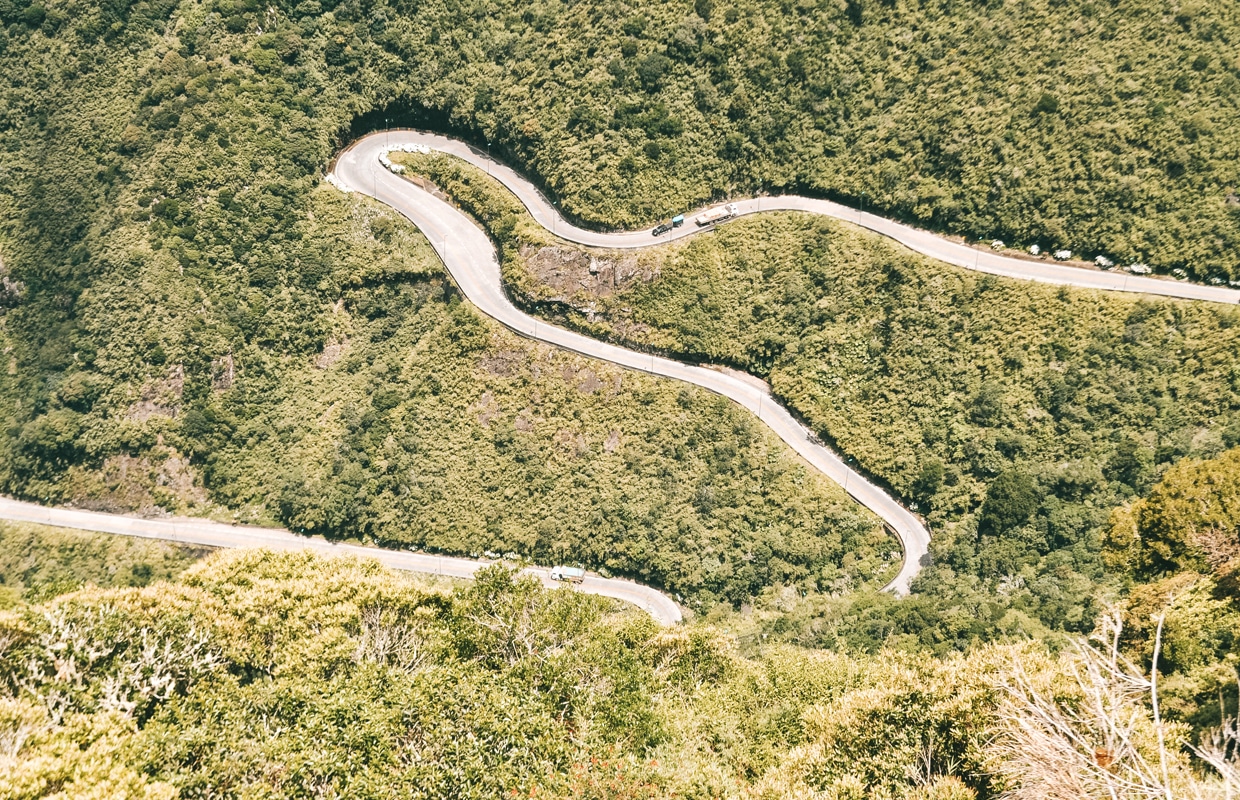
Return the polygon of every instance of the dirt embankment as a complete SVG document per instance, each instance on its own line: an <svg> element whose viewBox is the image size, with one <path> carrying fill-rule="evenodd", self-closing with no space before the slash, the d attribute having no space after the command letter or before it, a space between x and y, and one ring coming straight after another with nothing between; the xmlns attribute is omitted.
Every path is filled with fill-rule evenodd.
<svg viewBox="0 0 1240 800"><path fill-rule="evenodd" d="M658 270L644 264L637 254L621 251L602 251L594 254L578 248L559 245L541 247L525 246L520 253L533 277L556 292L560 300L569 301L575 299L608 297L636 281L651 282L658 278Z"/></svg>

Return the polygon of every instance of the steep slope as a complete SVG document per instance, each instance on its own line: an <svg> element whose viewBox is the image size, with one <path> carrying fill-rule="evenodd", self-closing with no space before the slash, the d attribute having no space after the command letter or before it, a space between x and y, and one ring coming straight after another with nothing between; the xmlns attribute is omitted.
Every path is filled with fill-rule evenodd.
<svg viewBox="0 0 1240 800"><path fill-rule="evenodd" d="M387 223L315 198L314 188L343 131L415 111L423 121L461 129L504 150L546 183L575 215L602 224L626 223L733 188L793 187L838 194L939 227L1186 266L1202 277L1230 271L1235 241L1234 158L1235 8L1217 3L1175 9L1129 0L1115 5L858 3L782 6L528 4L491 6L220 2L88 3L0 3L0 145L0 249L7 363L0 380L7 431L0 455L0 487L38 500L73 499L132 507L215 505L251 520L278 513L339 529L338 520L363 520L346 534L376 535L378 520L310 494L303 510L298 487L324 485L323 478L279 469L248 485L233 454L296 435L296 429L257 423L318 356L337 352L336 303L379 329L393 302L438 293L435 276ZM352 479L395 463L368 455L331 461ZM671 491L702 496L696 515L719 502L712 483ZM288 486L289 505L275 513L273 485ZM728 534L748 543L749 522ZM1045 35L1016 35L1033 24Z"/></svg>

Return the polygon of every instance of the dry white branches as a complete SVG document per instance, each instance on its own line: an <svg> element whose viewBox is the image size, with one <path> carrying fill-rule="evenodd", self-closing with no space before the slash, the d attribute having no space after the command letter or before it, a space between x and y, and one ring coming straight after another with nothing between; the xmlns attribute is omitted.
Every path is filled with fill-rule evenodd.
<svg viewBox="0 0 1240 800"><path fill-rule="evenodd" d="M1008 784L1007 798L1047 800L1081 800L1088 798L1127 800L1232 797L1240 773L1236 760L1237 722L1229 720L1198 748L1191 748L1215 774L1200 775L1189 761L1183 729L1160 718L1158 696L1158 654L1161 643L1162 617L1158 617L1153 664L1148 676L1119 652L1120 616L1112 613L1103 624L1099 643L1081 643L1064 656L1063 670L1031 674L1017 660L1001 685L1005 697L999 712L1000 729L990 748L993 768Z"/></svg>
<svg viewBox="0 0 1240 800"><path fill-rule="evenodd" d="M60 720L68 710L94 708L131 715L150 703L165 700L223 663L223 656L207 632L191 622L183 627L163 620L136 626L130 616L107 604L96 606L62 605L43 610L40 628L26 654L24 667L18 678L19 686L48 710L54 720Z"/></svg>
<svg viewBox="0 0 1240 800"><path fill-rule="evenodd" d="M370 605L361 611L361 628L354 656L354 661L389 664L410 672L418 671L429 659L430 653L426 635L416 616L402 615L378 605Z"/></svg>

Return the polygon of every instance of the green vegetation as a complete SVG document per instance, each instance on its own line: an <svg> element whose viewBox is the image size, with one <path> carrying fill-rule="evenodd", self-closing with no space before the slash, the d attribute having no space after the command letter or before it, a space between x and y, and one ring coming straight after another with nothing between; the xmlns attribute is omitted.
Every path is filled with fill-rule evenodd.
<svg viewBox="0 0 1240 800"><path fill-rule="evenodd" d="M771 583L842 589L887 567L874 527L817 483L773 511L756 465L771 461L765 437L734 453L699 448L669 466L669 441L709 442L745 423L692 393L622 385L656 401L605 451L620 412L562 386L486 374L484 348L513 349L453 301L423 243L401 223L320 187L319 177L345 131L414 118L487 142L544 182L572 215L602 225L628 224L734 191L798 189L842 196L933 227L1184 266L1198 276L1234 275L1237 234L1235 7L1224 4L1117 4L857 2L794 5L425 5L217 0L104 5L4 0L0 4L0 247L5 369L0 370L0 490L29 498L121 508L159 507L452 550L514 549L544 557L581 551L590 562L712 600L740 601ZM1038 620L1083 631L1093 618L1099 532L1107 509L1152 481L1175 456L1211 454L1234 439L1234 324L1209 309L1049 292L925 267L840 227L789 215L745 224L676 252L699 277L634 286L590 328L679 353L728 361L761 375L857 462L927 509L938 531L937 564L922 584L934 642L955 647L990 630L1040 631ZM537 436L583 436L594 466L555 461L577 445L537 439L530 455L515 424L537 395L564 398ZM525 458L551 465L500 474L480 467L501 450L506 468ZM730 278L706 287L699 276L727 248ZM488 390L505 416L485 425L480 401ZM771 479L797 482L797 466L782 464ZM443 401L434 399L439 372L451 377ZM828 531L807 522L828 507ZM415 349L406 364L389 338ZM520 516L495 520L509 500Z"/></svg>
<svg viewBox="0 0 1240 800"><path fill-rule="evenodd" d="M0 491L103 508L189 511L388 543L581 560L681 591L710 612L700 627L659 632L647 618L574 593L549 593L497 571L449 594L363 564L292 555L217 554L171 583L50 595L83 583L143 583L177 572L180 556L49 539L31 573L20 528L4 528L6 605L0 627L0 795L18 797L322 796L825 797L1046 797L1045 748L1064 747L1066 776L1093 775L1088 794L1143 763L1159 765L1162 796L1231 796L1185 748L1210 743L1213 723L1234 713L1236 456L1240 386L1234 311L1014 284L931 265L846 226L790 214L739 222L710 237L629 261L608 254L582 296L541 255L588 274L588 257L536 231L482 181L429 164L500 241L507 279L526 302L602 336L743 368L766 378L817 430L927 513L936 531L934 558L909 602L850 589L890 573L889 544L873 521L794 461L743 414L697 391L623 374L512 339L457 302L422 237L371 204L321 187L320 176L345 131L410 120L470 134L539 178L573 216L605 227L646 221L731 192L799 190L835 195L933 228L1184 268L1198 278L1239 278L1238 7L1226 3L862 0L740 4L340 2L0 0L0 344L8 358L0 372ZM1166 727L1139 697L1103 677L1086 649L976 644L986 638L1116 630L1098 610L1110 594L1127 610L1119 647L1148 671L1158 641ZM1035 720L1080 711L1096 695L1133 733L1115 748L1066 743ZM1074 716L1090 745L1106 724ZM780 639L842 652L787 650Z"/></svg>
<svg viewBox="0 0 1240 800"><path fill-rule="evenodd" d="M1240 312L1226 307L1061 289L991 278L930 261L842 223L787 212L736 221L711 234L637 255L584 250L553 238L530 220L514 198L479 171L445 155L407 155L402 162L430 178L485 224L500 245L505 280L519 303L594 335L695 360L728 364L762 377L825 438L925 513L935 533L933 563L914 586L923 606L896 611L880 601L839 609L834 601L801 614L812 628L863 627L874 626L939 647L1006 632L1042 635L1043 627L1088 632L1107 593L1100 544L1109 509L1146 490L1171 463L1185 456L1211 456L1240 441Z"/></svg>
<svg viewBox="0 0 1240 800"><path fill-rule="evenodd" d="M756 643L743 651L715 624L659 629L645 614L569 590L548 591L497 566L449 592L385 570L372 561L225 550L192 567L177 580L144 588L81 591L0 614L0 794L8 798L351 797L778 798L808 796L967 800L1003 796L1033 799L1087 777L1073 797L1132 797L1167 782L1182 796L1222 797L1237 787L1220 782L1194 753L1208 755L1220 718L1235 713L1234 677L1226 659L1240 616L1235 594L1211 597L1207 589L1130 603L1117 674L1095 669L1113 656L1078 642L1056 654L1037 644L986 646L941 658L886 650L871 657ZM1231 500L1240 450L1221 460L1172 471L1149 499L1133 506L1142 541L1165 521L1154 497L1186 492L1213 503ZM1160 664L1163 724L1129 682L1149 668L1150 611L1166 620ZM1217 517L1186 509L1180 518L1202 531ZM1047 712L1067 721L1077 740L1046 724ZM1120 794L1107 791L1134 776L1144 782ZM1048 747L1060 756L1058 765L1041 759ZM1180 584L1211 580L1182 572ZM1224 735L1223 762L1236 765Z"/></svg>
<svg viewBox="0 0 1240 800"><path fill-rule="evenodd" d="M835 592L886 578L895 567L892 541L840 491L803 467L745 414L702 392L623 373L516 341L458 302L425 240L405 222L322 184L319 175L353 116L379 102L372 65L350 79L336 37L380 12L351 8L258 11L247 4L120 7L41 6L44 16L2 3L0 135L6 154L0 181L0 255L4 260L6 367L0 373L6 435L0 443L0 490L23 497L113 510L162 508L244 522L278 523L308 532L458 553L515 552L543 562L570 561L659 584L702 606L741 602L774 583ZM49 86L41 64L58 63Z"/></svg>
<svg viewBox="0 0 1240 800"><path fill-rule="evenodd" d="M135 538L99 534L32 524L0 522L0 607L20 600L39 602L77 589L88 583L102 587L146 586L153 582L174 578L189 566L209 553L210 549Z"/></svg>

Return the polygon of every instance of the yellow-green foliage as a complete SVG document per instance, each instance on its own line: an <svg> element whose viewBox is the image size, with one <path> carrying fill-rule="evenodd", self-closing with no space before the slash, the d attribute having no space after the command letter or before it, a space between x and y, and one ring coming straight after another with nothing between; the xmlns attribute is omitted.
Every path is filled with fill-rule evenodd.
<svg viewBox="0 0 1240 800"><path fill-rule="evenodd" d="M1167 673L1167 707L1170 715L1204 725L1231 707L1230 692L1235 683L1234 656L1240 637L1240 605L1236 589L1237 548L1240 541L1240 448L1233 448L1212 459L1188 459L1173 466L1145 497L1113 513L1106 541L1108 563L1135 582L1125 602L1125 644L1144 661L1152 659L1158 620L1163 619L1162 666Z"/></svg>
<svg viewBox="0 0 1240 800"><path fill-rule="evenodd" d="M1240 446L1209 460L1191 459L1175 464L1149 494L1113 518L1111 539L1121 550L1136 548L1138 560L1133 566L1145 574L1185 570L1213 574L1220 579L1233 582L1240 565Z"/></svg>
<svg viewBox="0 0 1240 800"><path fill-rule="evenodd" d="M115 715L75 715L54 726L43 708L25 701L0 698L0 734L11 749L0 756L0 795L13 800L35 800L42 797L60 800L170 800L178 796L178 789L165 781L154 781L126 762L122 749L136 733L134 721Z"/></svg>
<svg viewBox="0 0 1240 800"><path fill-rule="evenodd" d="M205 793L290 795L317 790L348 796L500 797L514 790L564 796L729 796L779 779L834 785L845 779L898 796L918 783L905 775L927 741L944 754L927 775L968 774L960 758L975 759L964 743L986 724L986 714L973 710L998 657L939 665L924 658L885 656L877 661L775 646L754 659L739 656L728 639L710 628L661 630L641 613L567 590L551 592L496 568L452 592L428 587L370 562L232 550L209 557L175 582L142 589L70 594L11 616L1 626L0 676L17 695L0 716L0 736L10 737L16 759L0 775L17 797L36 797L72 770L83 785L142 787L149 775L152 792L171 784L190 797ZM83 772L67 742L88 748L91 770ZM794 771L814 759L814 777Z"/></svg>
<svg viewBox="0 0 1240 800"><path fill-rule="evenodd" d="M231 551L212 555L178 580L141 589L78 592L0 617L0 794L13 798L194 797L507 798L518 796L569 798L886 798L914 800L974 800L1021 788L1012 779L1030 766L1010 753L1023 721L1036 728L1031 691L1068 714L1087 709L1090 688L1118 692L1117 722L1136 725L1138 753L1157 764L1153 720L1144 699L1123 684L1081 684L1086 651L1049 654L1040 645L992 646L942 659L884 651L870 657L773 645L743 657L730 637L708 624L662 630L640 611L566 589L549 591L498 566L451 590L392 573L372 562L289 553ZM1178 789L1212 792L1217 786L1189 773L1174 752L1168 766ZM1089 737L1103 720L1086 716L1072 723ZM1092 739L1060 742L1092 759ZM1181 745L1187 726L1164 729L1172 749Z"/></svg>
<svg viewBox="0 0 1240 800"><path fill-rule="evenodd" d="M327 560L304 554L226 552L187 572L182 582L136 590L66 595L5 624L4 680L50 714L56 727L30 738L19 779L30 785L53 780L72 766L58 743L86 736L66 727L84 715L127 741L124 753L98 752L93 760L165 776L186 794L268 792L276 795L329 789L349 796L490 797L512 786L532 786L568 769L573 751L566 732L591 725L617 743L657 735L658 723L642 706L647 690L624 671L642 669L624 634L650 628L643 614L636 628L613 614L610 603L566 592L549 593L498 570L455 596L396 575L369 561ZM9 726L31 728L27 713ZM112 722L114 713L123 716L129 730Z"/></svg>

